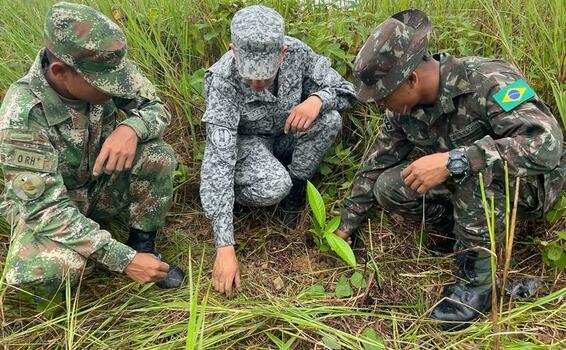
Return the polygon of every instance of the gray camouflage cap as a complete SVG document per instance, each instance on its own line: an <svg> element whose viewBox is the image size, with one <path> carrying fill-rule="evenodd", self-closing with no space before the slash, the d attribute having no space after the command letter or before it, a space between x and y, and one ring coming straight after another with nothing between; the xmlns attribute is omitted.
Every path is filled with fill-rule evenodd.
<svg viewBox="0 0 566 350"><path fill-rule="evenodd" d="M424 12L417 9L410 9L396 14L386 20L375 28L364 44L357 56L354 65L354 84L357 98L365 102L378 101L392 93L395 89L401 85L416 68L424 56L428 54L428 42L431 30L431 23L429 18Z"/></svg>
<svg viewBox="0 0 566 350"><path fill-rule="evenodd" d="M238 11L234 16L231 23L231 40L235 47L235 56L236 64L239 74L245 79L261 80L272 78L276 73L279 67L279 55L284 43L285 32L284 29L284 21L281 15L273 9L263 6L249 6Z"/></svg>
<svg viewBox="0 0 566 350"><path fill-rule="evenodd" d="M135 65L126 59L126 38L121 29L110 19L94 9L84 5L61 2L54 5L49 11L46 17L44 29L44 45L54 55L64 63L74 68L86 81L99 90L111 96L127 98L133 98L144 83L144 78Z"/></svg>

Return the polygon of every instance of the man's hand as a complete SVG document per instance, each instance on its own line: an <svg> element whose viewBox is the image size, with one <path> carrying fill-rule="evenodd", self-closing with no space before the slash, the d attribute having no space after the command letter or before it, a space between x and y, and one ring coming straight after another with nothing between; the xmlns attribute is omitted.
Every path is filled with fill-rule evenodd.
<svg viewBox="0 0 566 350"><path fill-rule="evenodd" d="M237 257L233 246L226 246L217 249L217 253L213 269L212 278L212 284L215 290L221 293L225 293L230 296L232 290L232 286L235 285L236 289L240 289L240 275Z"/></svg>
<svg viewBox="0 0 566 350"><path fill-rule="evenodd" d="M437 153L421 157L412 163L400 173L407 186L421 194L425 193L430 189L445 181L448 177L450 175L446 166L448 158L448 152L443 153Z"/></svg>
<svg viewBox="0 0 566 350"><path fill-rule="evenodd" d="M344 240L350 245L352 244L352 239L349 234L339 229L338 228L335 232L336 235Z"/></svg>
<svg viewBox="0 0 566 350"><path fill-rule="evenodd" d="M169 270L169 265L156 258L155 255L148 253L137 253L124 271L128 277L137 282L142 284L150 282L155 282L163 279L166 277Z"/></svg>
<svg viewBox="0 0 566 350"><path fill-rule="evenodd" d="M114 171L119 172L130 169L133 163L136 151L138 140L137 134L129 126L121 125L113 131L105 141L97 158L93 170L93 176L99 176L103 169L106 174L111 175Z"/></svg>
<svg viewBox="0 0 566 350"><path fill-rule="evenodd" d="M322 105L322 100L317 96L313 95L308 98L304 101L292 109L286 121L284 128L284 133L286 134L290 131L306 131L318 116L320 112Z"/></svg>

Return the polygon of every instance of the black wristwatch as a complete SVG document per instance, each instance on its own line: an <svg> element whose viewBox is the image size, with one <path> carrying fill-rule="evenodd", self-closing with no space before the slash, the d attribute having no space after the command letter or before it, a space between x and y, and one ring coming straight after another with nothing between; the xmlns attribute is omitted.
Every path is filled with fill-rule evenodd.
<svg viewBox="0 0 566 350"><path fill-rule="evenodd" d="M448 160L446 166L448 170L450 175L454 180L458 182L464 179L469 173L469 162L465 154L462 149L454 149L448 152Z"/></svg>

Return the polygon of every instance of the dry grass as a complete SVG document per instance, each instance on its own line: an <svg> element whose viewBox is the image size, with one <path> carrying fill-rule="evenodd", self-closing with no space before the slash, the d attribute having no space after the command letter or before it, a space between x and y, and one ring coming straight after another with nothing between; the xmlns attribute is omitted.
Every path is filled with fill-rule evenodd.
<svg viewBox="0 0 566 350"><path fill-rule="evenodd" d="M169 292L130 283L122 276L98 269L83 281L79 290L73 291L78 309L64 307L60 316L48 317L19 302L12 290L7 293L0 308L0 345L5 349L186 349L187 334L199 333L202 349L278 349L273 337L287 341L296 337L289 349L323 349L322 337L332 335L343 349L364 349L362 330L371 326L382 338L386 349L467 349L490 348L494 336L488 316L466 330L451 334L439 331L426 315L437 300L443 285L454 278L454 265L450 257L436 258L418 249L419 224L378 212L371 216L371 222L363 227L356 253L360 271L370 284L346 299L332 295L341 276L353 274L332 254L320 254L305 235L310 225L306 212L298 230L288 232L281 227L275 209L257 210L236 219L238 252L242 268L243 288L232 300L208 291L214 255L210 229L198 200L199 167L204 137L200 123L203 107L198 70L214 62L226 48L229 19L238 8L252 1L175 0L155 2L147 0L125 1L96 0L90 1L108 14L114 5L128 15L122 23L131 44L130 54L163 92L175 118L165 137L174 147L180 164L188 166L187 176L179 181L167 225L157 243L167 258L188 269L191 263L194 280L202 283L197 291L195 285ZM435 31L431 45L459 55L478 54L514 60L557 115L566 118L564 19L565 5L559 0L545 2L529 1L456 0L448 2L412 1L360 1L356 11L308 5L302 8L298 1L265 1L285 15L290 33L308 42L316 50L331 57L335 67L348 76L351 62L370 28L391 13L406 7L422 7L431 14ZM566 348L566 281L563 271L543 265L537 246L531 242L534 236L552 238L557 231L566 230L566 218L555 222L519 226L509 277L540 276L544 281L536 296L525 303L506 300L499 322L501 345L507 349L557 349ZM0 3L0 41L4 42L0 52L0 96L9 84L23 74L40 45L41 19L51 0ZM367 152L380 125L380 111L363 106L349 115L340 141L351 150L343 154L333 149L325 161L333 170L329 176L316 176L317 183L335 210L347 190L346 184L358 167L360 158ZM0 267L4 265L9 239L9 227L0 222ZM303 293L310 285L322 285L327 293L316 297ZM127 228L118 220L109 229L123 240ZM190 322L191 311L206 315L203 328Z"/></svg>

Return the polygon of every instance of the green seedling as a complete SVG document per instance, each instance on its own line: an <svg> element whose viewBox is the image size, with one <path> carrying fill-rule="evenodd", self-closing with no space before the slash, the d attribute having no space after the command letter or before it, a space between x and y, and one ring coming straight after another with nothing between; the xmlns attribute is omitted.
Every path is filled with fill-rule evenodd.
<svg viewBox="0 0 566 350"><path fill-rule="evenodd" d="M331 249L345 262L352 267L356 267L356 260L353 252L348 243L334 233L338 229L340 222L340 217L333 217L330 221L326 222L326 210L324 201L320 193L310 181L307 181L307 196L308 202L313 214L313 228L308 231L313 233L316 245L321 252L326 252Z"/></svg>

